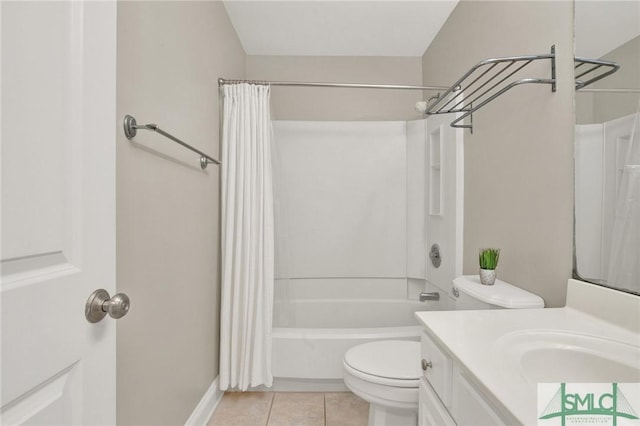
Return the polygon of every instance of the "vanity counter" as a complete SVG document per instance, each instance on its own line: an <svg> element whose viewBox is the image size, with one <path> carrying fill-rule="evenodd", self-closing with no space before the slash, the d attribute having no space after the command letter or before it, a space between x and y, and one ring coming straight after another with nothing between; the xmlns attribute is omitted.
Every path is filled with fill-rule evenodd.
<svg viewBox="0 0 640 426"><path fill-rule="evenodd" d="M464 369L489 397L497 409L523 424L536 424L539 415L537 404L537 383L624 382L640 382L640 377L628 377L629 371L594 367L600 361L629 363L629 356L639 375L640 357L640 297L587 284L570 279L566 308L558 308L510 310L444 311L416 312L416 318L426 327L426 336L443 349ZM605 303L617 303L617 309L603 308L596 312ZM627 354L625 359L620 358L620 348Z"/></svg>

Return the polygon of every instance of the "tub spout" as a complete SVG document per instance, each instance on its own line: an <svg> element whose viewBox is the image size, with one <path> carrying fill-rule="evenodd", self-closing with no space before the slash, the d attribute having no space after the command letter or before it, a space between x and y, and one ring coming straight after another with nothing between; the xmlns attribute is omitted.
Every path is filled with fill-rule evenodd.
<svg viewBox="0 0 640 426"><path fill-rule="evenodd" d="M419 297L420 301L437 301L441 298L439 292L420 292Z"/></svg>

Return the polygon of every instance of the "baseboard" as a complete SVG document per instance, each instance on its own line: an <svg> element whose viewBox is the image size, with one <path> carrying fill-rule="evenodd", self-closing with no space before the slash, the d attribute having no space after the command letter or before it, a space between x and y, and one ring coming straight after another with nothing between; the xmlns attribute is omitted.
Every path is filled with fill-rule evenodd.
<svg viewBox="0 0 640 426"><path fill-rule="evenodd" d="M219 377L218 375L205 393L185 424L187 426L205 426L211 417L218 405L225 392L220 390L219 381Z"/></svg>

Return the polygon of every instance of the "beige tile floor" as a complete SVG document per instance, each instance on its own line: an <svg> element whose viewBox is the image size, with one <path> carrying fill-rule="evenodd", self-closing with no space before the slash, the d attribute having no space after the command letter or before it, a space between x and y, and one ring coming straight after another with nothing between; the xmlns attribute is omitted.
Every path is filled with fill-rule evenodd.
<svg viewBox="0 0 640 426"><path fill-rule="evenodd" d="M207 426L367 426L369 404L352 393L348 392L325 393L265 392L226 392Z"/></svg>

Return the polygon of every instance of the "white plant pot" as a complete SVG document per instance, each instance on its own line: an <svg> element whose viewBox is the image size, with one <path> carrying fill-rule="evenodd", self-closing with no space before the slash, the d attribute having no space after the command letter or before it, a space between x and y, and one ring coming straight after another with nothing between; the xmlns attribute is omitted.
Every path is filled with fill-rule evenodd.
<svg viewBox="0 0 640 426"><path fill-rule="evenodd" d="M480 268L479 272L480 280L481 284L486 285L494 285L496 278L496 270L494 269L495 270L484 269Z"/></svg>

